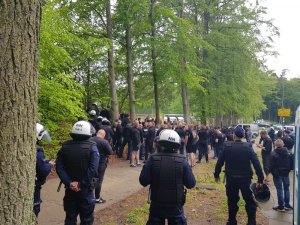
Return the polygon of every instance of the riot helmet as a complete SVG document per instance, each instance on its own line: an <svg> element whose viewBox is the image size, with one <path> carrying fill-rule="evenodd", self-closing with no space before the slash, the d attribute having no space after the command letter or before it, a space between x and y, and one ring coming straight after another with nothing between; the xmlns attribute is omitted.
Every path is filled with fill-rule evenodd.
<svg viewBox="0 0 300 225"><path fill-rule="evenodd" d="M48 132L45 127L41 124L40 123L36 123L36 135L37 141L45 140L49 142L51 141L51 138Z"/></svg>
<svg viewBox="0 0 300 225"><path fill-rule="evenodd" d="M93 127L89 122L85 121L78 121L73 125L72 132L71 131L70 135L73 139L82 140L88 139L88 138L92 136L93 131Z"/></svg>
<svg viewBox="0 0 300 225"><path fill-rule="evenodd" d="M91 110L89 113L90 116L96 116L96 111L95 110Z"/></svg>
<svg viewBox="0 0 300 225"><path fill-rule="evenodd" d="M252 183L250 186L250 190L252 191L253 195L257 202L262 203L264 203L270 200L270 195L271 197L270 190L267 184L263 184L261 187L257 187L257 185L256 183Z"/></svg>
<svg viewBox="0 0 300 225"><path fill-rule="evenodd" d="M169 129L165 129L161 131L159 135L159 139L157 140L158 150L164 152L176 152L180 146L180 138L177 132L173 130Z"/></svg>

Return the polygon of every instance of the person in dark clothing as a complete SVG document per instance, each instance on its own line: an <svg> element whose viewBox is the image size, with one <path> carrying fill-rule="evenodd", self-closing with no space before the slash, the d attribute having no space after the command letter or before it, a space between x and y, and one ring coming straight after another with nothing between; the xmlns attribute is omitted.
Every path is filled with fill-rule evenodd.
<svg viewBox="0 0 300 225"><path fill-rule="evenodd" d="M185 138L185 134L186 134L184 130L184 128L182 122L178 122L177 126L176 126L175 130L178 134L180 138L180 148L179 150L180 154L184 155L184 149L185 141L184 143Z"/></svg>
<svg viewBox="0 0 300 225"><path fill-rule="evenodd" d="M132 145L131 141L132 137L132 125L130 120L128 120L128 123L124 125L123 130L123 142L120 154L120 157L122 157L125 146L127 145L128 149L127 156L127 158L125 159L130 160L131 157Z"/></svg>
<svg viewBox="0 0 300 225"><path fill-rule="evenodd" d="M158 130L157 129L156 136L159 136L160 132L165 129L167 129L168 124L165 122L164 122Z"/></svg>
<svg viewBox="0 0 300 225"><path fill-rule="evenodd" d="M146 225L164 225L167 218L169 224L176 225L186 225L187 221L184 213L183 206L185 202L185 198L186 192L183 187L192 188L195 186L196 182L195 178L190 167L182 154L178 154L177 152L180 146L180 137L174 130L166 129L160 133L157 143L158 152L150 156L150 158L144 166L139 177L140 184L144 186L150 185L151 199L149 218Z"/></svg>
<svg viewBox="0 0 300 225"><path fill-rule="evenodd" d="M247 213L248 219L247 225L256 225L256 212L257 206L252 195L250 188L251 181L253 174L251 163L252 163L255 169L256 173L258 177L258 187L261 187L263 182L264 178L261 166L257 156L252 147L249 143L242 142L245 132L241 127L237 126L234 131L234 142L229 142L225 143L224 148L220 153L215 169L214 175L216 182L220 182L220 176L221 170L225 162L226 188L226 193L228 201L228 209L229 217L227 225L237 225L236 216L239 208L237 204L239 200L239 191L241 191L243 198L246 203L245 208Z"/></svg>
<svg viewBox="0 0 300 225"><path fill-rule="evenodd" d="M107 107L102 110L101 109L100 116L104 117L108 120L109 120L110 122L111 118L110 106L107 106Z"/></svg>
<svg viewBox="0 0 300 225"><path fill-rule="evenodd" d="M281 139L277 139L275 142L275 149L272 153L270 159L270 172L272 173L273 177L274 184L276 188L278 200L278 206L273 207L274 210L279 211L280 211L290 210L294 208L290 205L290 196L289 185L290 187L289 173L291 169L291 165L290 156L286 147L282 147L285 145Z"/></svg>
<svg viewBox="0 0 300 225"><path fill-rule="evenodd" d="M72 140L64 142L57 155L56 168L57 173L62 182L65 186L65 194L63 202L65 213L66 211L65 225L73 225L77 224L77 216L80 215L81 225L92 225L94 218L93 214L95 205L93 190L95 186L95 175L96 177L99 161L99 153L95 142L88 140L91 136L91 124L86 121L80 121L74 124L71 134Z"/></svg>
<svg viewBox="0 0 300 225"><path fill-rule="evenodd" d="M216 155L214 155L218 158L220 153L224 146L226 136L225 138L225 135L220 131L219 127L217 130L216 128L215 135L214 146L216 151Z"/></svg>
<svg viewBox="0 0 300 225"><path fill-rule="evenodd" d="M103 129L104 130L106 135L105 134L105 138L109 143L111 145L112 145L112 141L114 137L114 132L111 126L110 125L110 121L104 118L102 121L102 125L98 128L101 129Z"/></svg>
<svg viewBox="0 0 300 225"><path fill-rule="evenodd" d="M283 133L283 135L282 140L284 144L284 148L285 146L290 153L291 153L295 143L293 139L290 136L290 132L289 130L285 130Z"/></svg>
<svg viewBox="0 0 300 225"><path fill-rule="evenodd" d="M139 155L138 153L141 142L141 134L139 130L139 124L136 120L133 124L132 133L132 137L131 141L132 143L132 147L131 162L130 167L134 167L139 166L141 165L139 161ZM136 160L136 165L135 163Z"/></svg>
<svg viewBox="0 0 300 225"><path fill-rule="evenodd" d="M96 132L97 131L100 129L99 126L98 122L97 121L98 117L96 116L96 112L95 110L91 110L89 113L89 120L88 120L94 128Z"/></svg>
<svg viewBox="0 0 300 225"><path fill-rule="evenodd" d="M154 122L150 121L149 123L148 121L148 128L145 139L145 146L146 150L145 155L145 160L147 160L149 156L149 155L154 153L153 143L155 138L156 130L155 132Z"/></svg>
<svg viewBox="0 0 300 225"><path fill-rule="evenodd" d="M261 139L263 142L263 144L257 144L257 148L258 147L262 149L262 155L263 169L265 173L266 178L268 181L268 176L270 172L269 169L269 162L273 146L272 140L270 138L267 133L268 132L264 130L260 132L261 138Z"/></svg>
<svg viewBox="0 0 300 225"><path fill-rule="evenodd" d="M95 102L91 105L91 109L94 110L95 110L97 118L99 115L100 117L100 113L99 106L100 106L99 102Z"/></svg>
<svg viewBox="0 0 300 225"><path fill-rule="evenodd" d="M272 127L268 130L268 134L271 139L273 144L274 144L275 138L275 131L273 127Z"/></svg>
<svg viewBox="0 0 300 225"><path fill-rule="evenodd" d="M121 120L116 120L116 121L115 125L113 129L114 133L114 150L115 150L117 155L120 156L121 148L122 148L123 128L121 124Z"/></svg>
<svg viewBox="0 0 300 225"><path fill-rule="evenodd" d="M34 198L34 204L33 209L36 217L38 217L38 215L40 211L40 206L42 202L41 197L41 189L43 184L45 184L47 176L48 176L51 171L51 168L54 164L54 160L48 161L45 158L43 147L42 148L41 143L42 139L47 141L51 141L51 140L50 136L45 128L42 124L37 123L36 126L36 136L37 140L36 145L36 177L35 181Z"/></svg>
<svg viewBox="0 0 300 225"><path fill-rule="evenodd" d="M190 166L194 167L196 163L195 162L197 148L198 136L197 132L194 128L194 126L195 125L191 124L188 126L188 130L186 132L185 140L186 146L186 150L189 156Z"/></svg>
<svg viewBox="0 0 300 225"><path fill-rule="evenodd" d="M203 127L199 130L198 134L199 140L198 139L198 144L199 156L198 154L199 160L198 159L197 163L201 163L201 160L203 156L205 157L207 164L209 160L208 157L208 143L209 135L205 127Z"/></svg>
<svg viewBox="0 0 300 225"><path fill-rule="evenodd" d="M107 140L105 138L106 135L105 130L101 129L96 133L96 136L91 138L90 140L95 142L97 146L99 152L100 158L98 168L98 175L97 173L98 182L95 189L95 202L98 203L105 203L106 201L100 195L103 181L106 168L107 168L108 159L109 155L112 155L113 153L111 146Z"/></svg>

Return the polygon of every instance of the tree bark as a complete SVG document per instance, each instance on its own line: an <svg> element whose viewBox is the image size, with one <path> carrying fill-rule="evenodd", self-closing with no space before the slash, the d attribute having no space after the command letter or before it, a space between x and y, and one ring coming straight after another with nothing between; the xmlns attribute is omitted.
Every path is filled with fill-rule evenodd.
<svg viewBox="0 0 300 225"><path fill-rule="evenodd" d="M188 88L187 84L184 79L182 79L181 90L182 101L184 118L185 121L188 125L190 122L190 116L189 101ZM186 71L186 60L184 56L184 50L182 47L180 50L182 57L181 61L182 69L181 68L182 76L183 76ZM183 0L181 0L179 3L180 8L177 12L177 16L182 19L183 19L183 10L184 4Z"/></svg>
<svg viewBox="0 0 300 225"><path fill-rule="evenodd" d="M108 50L108 65L109 81L110 89L111 101L112 117L113 121L114 121L119 118L119 110L117 92L116 81L115 77L114 64L113 44L112 29L112 23L111 8L111 4L110 0L107 0L106 5L106 9L107 29L107 36L111 41L111 45L109 49Z"/></svg>
<svg viewBox="0 0 300 225"><path fill-rule="evenodd" d="M33 197L35 177L36 148L35 143L35 129L37 109L36 105L37 101L37 78L39 39L39 33L41 10L41 1L37 0L25 1L16 0L14 1L1 1L0 2L0 88L1 92L0 97L0 126L1 124L0 136L0 225L32 225L34 220L33 211Z"/></svg>
<svg viewBox="0 0 300 225"><path fill-rule="evenodd" d="M129 101L130 117L131 121L134 121L136 116L135 115L135 97L134 88L133 75L132 56L132 44L131 29L130 25L127 25L126 28L126 53L127 71L127 80L129 97Z"/></svg>
<svg viewBox="0 0 300 225"><path fill-rule="evenodd" d="M158 92L158 88L157 75L158 77L157 70L157 64L156 60L157 58L157 54L155 44L156 35L155 18L155 9L156 0L150 0L150 14L151 34L152 42L151 49L151 53L152 73L153 81L154 93L155 111L156 123L159 124L160 122L160 114L159 101L158 96L159 96Z"/></svg>

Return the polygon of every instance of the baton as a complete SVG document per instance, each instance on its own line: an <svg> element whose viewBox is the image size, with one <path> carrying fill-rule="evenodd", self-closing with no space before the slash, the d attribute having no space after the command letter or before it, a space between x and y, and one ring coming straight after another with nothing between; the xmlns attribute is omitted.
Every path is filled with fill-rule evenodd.
<svg viewBox="0 0 300 225"><path fill-rule="evenodd" d="M58 186L57 191L57 192L61 192L60 191L62 185L62 181L61 180Z"/></svg>

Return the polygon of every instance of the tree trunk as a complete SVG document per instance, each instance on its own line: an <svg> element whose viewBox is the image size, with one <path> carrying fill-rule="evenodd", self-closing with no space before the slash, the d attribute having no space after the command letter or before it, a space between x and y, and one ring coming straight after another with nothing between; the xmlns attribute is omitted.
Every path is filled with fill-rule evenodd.
<svg viewBox="0 0 300 225"><path fill-rule="evenodd" d="M131 121L134 121L136 116L135 115L135 99L134 88L133 77L132 58L132 44L131 29L130 25L127 25L126 28L126 53L127 71L127 80L129 97L129 101L130 117Z"/></svg>
<svg viewBox="0 0 300 225"><path fill-rule="evenodd" d="M188 125L190 122L190 117L189 100L188 91L188 87L184 79L182 79L181 90L182 101L184 118L185 121ZM181 71L183 77L186 70L186 60L184 56L184 50L182 47L180 50L182 57L181 63L182 67ZM184 4L183 0L181 0L179 3L180 8L177 12L177 16L182 19L183 19L183 10Z"/></svg>
<svg viewBox="0 0 300 225"><path fill-rule="evenodd" d="M111 5L110 0L107 0L106 7L107 30L107 36L111 41L111 45L109 49L108 50L108 66L109 80L111 99L112 119L114 121L119 118L119 111L117 94L116 79L115 79L114 62L113 46L112 27L111 7Z"/></svg>
<svg viewBox="0 0 300 225"><path fill-rule="evenodd" d="M34 220L33 211L33 197L35 177L36 148L35 143L35 129L37 109L36 105L37 101L37 71L38 65L39 33L41 9L41 2L37 0L27 1L0 1L0 88L1 92L0 97L0 122L1 126L0 139L0 225L32 225Z"/></svg>
<svg viewBox="0 0 300 225"><path fill-rule="evenodd" d="M150 14L151 34L152 41L151 50L151 55L152 67L152 71L154 90L154 94L155 110L156 122L157 124L160 123L160 113L158 95L158 85L157 78L158 74L157 73L156 62L157 56L155 44L156 33L155 20L155 14L154 9L156 2L156 0L150 0Z"/></svg>

